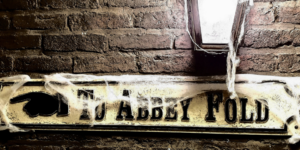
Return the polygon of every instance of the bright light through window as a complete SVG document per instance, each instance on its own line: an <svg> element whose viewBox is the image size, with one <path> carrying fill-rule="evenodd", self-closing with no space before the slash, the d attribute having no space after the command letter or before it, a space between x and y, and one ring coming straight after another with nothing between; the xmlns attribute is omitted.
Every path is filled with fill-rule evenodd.
<svg viewBox="0 0 300 150"><path fill-rule="evenodd" d="M214 43L218 43L225 44L229 43L230 36L236 10L238 0L199 0L198 2L201 30L202 38L202 42L203 44Z"/></svg>

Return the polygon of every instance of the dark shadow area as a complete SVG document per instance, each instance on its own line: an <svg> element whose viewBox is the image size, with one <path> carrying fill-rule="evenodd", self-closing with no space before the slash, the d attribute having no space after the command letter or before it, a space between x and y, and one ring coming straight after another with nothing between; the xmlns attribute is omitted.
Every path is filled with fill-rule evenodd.
<svg viewBox="0 0 300 150"><path fill-rule="evenodd" d="M119 137L136 139L143 138L151 138L160 139L165 138L169 139L170 138L189 139L208 140L206 139L224 140L226 141L231 139L232 140L254 140L258 141L268 139L274 139L285 140L291 137L289 136L277 136L267 135L269 136L263 135L241 135L219 134L208 134L186 133L178 133L156 132L114 132L96 131L92 132L86 131L41 131L17 133L10 133L7 131L1 131L0 134L1 134L0 139L1 142L6 142L10 140L16 140L17 137L23 137L28 139L32 138L36 138L36 135L45 135L51 137L51 136L55 136L57 137L57 141L61 140L65 140L74 137L72 138L78 137L79 139L77 140L87 140L84 138L89 137L99 137L104 138ZM299 142L298 144L297 143L298 147L300 146Z"/></svg>
<svg viewBox="0 0 300 150"><path fill-rule="evenodd" d="M205 52L195 51L193 52L195 59L196 75L201 76L205 76L222 75L226 75L227 71L227 61L226 63L228 53L221 54L223 53L217 54L209 54Z"/></svg>

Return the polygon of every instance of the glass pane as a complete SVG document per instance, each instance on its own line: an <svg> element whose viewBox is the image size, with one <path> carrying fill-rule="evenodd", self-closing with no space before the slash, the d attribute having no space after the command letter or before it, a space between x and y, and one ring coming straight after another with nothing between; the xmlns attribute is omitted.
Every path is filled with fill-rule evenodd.
<svg viewBox="0 0 300 150"><path fill-rule="evenodd" d="M199 0L198 2L201 30L202 37L202 41L204 44L207 43L220 43L225 44L229 43L230 35L237 5L238 0Z"/></svg>

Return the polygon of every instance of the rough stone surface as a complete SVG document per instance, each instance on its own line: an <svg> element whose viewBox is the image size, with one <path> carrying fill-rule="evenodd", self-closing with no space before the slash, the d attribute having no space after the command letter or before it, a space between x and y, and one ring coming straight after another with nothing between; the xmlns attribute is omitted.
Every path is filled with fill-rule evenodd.
<svg viewBox="0 0 300 150"><path fill-rule="evenodd" d="M239 67L238 66L238 71L243 72L251 71L260 72L270 72L275 71L277 62L276 61L276 56L272 54L256 54L250 55L250 54L248 55L243 55L239 56L239 57L241 61Z"/></svg>
<svg viewBox="0 0 300 150"><path fill-rule="evenodd" d="M0 57L0 72L8 71L12 71L13 65L13 61L12 57Z"/></svg>
<svg viewBox="0 0 300 150"><path fill-rule="evenodd" d="M110 37L109 42L111 48L128 49L171 49L172 47L172 39L170 35L157 35L147 34L145 35L114 35Z"/></svg>
<svg viewBox="0 0 300 150"><path fill-rule="evenodd" d="M150 29L154 29L173 28L185 28L184 13L184 11L175 10L173 11L168 11L152 12L140 13L136 16L135 21L135 26L141 28Z"/></svg>
<svg viewBox="0 0 300 150"><path fill-rule="evenodd" d="M73 0L66 0L60 1L62 0L41 0L40 2L40 6L42 7L57 8L71 8L75 6L75 1Z"/></svg>
<svg viewBox="0 0 300 150"><path fill-rule="evenodd" d="M85 56L80 56L75 58L74 63L74 72L77 73L82 73L97 72L102 73L123 72L137 72L138 70L135 55L116 53L112 54L114 55L105 55Z"/></svg>
<svg viewBox="0 0 300 150"><path fill-rule="evenodd" d="M297 30L292 30L294 31L288 30L290 31L282 30L248 30L246 34L244 40L244 46L248 47L257 48L275 48L284 45L292 45L290 44L296 45L300 44L299 41L298 36L299 31Z"/></svg>
<svg viewBox="0 0 300 150"><path fill-rule="evenodd" d="M33 9L37 7L37 0L1 0L0 3L0 10L26 10Z"/></svg>
<svg viewBox="0 0 300 150"><path fill-rule="evenodd" d="M274 9L272 9L272 4L268 3L254 3L254 5L251 9L250 13L248 14L248 18L247 18L249 22L247 23L254 25L263 25L272 24L275 20Z"/></svg>
<svg viewBox="0 0 300 150"><path fill-rule="evenodd" d="M40 48L41 46L40 42L41 40L41 36L33 35L24 35L22 36L0 36L0 49L7 49L11 50L16 49L23 49L28 48L26 49Z"/></svg>
<svg viewBox="0 0 300 150"><path fill-rule="evenodd" d="M8 17L4 16L0 16L0 30L5 29L3 30L8 29L9 29L10 25L10 21Z"/></svg>
<svg viewBox="0 0 300 150"><path fill-rule="evenodd" d="M163 6L167 5L168 0L100 0L102 4L103 5L107 5L111 7L135 7L133 8L142 7L152 7Z"/></svg>
<svg viewBox="0 0 300 150"><path fill-rule="evenodd" d="M40 7L43 8L52 8L56 9L71 8L87 8L94 9L99 8L99 5L98 0L40 0Z"/></svg>
<svg viewBox="0 0 300 150"><path fill-rule="evenodd" d="M139 63L138 63L140 70L140 72L145 73L164 73L185 72L195 72L196 67L195 64L194 56L192 55L192 51L183 51L177 50L179 51L166 51L148 52L144 52L140 53L139 59Z"/></svg>
<svg viewBox="0 0 300 150"><path fill-rule="evenodd" d="M88 30L101 29L109 29L124 28L128 28L132 27L132 22L129 15L120 15L112 13L99 14L97 13L86 13L82 14L78 14L69 16L68 21L69 26L72 31L84 30L84 31Z"/></svg>
<svg viewBox="0 0 300 150"><path fill-rule="evenodd" d="M279 56L278 65L279 63L278 68L279 72L285 73L289 73L298 72L300 71L300 59L299 55L293 54L284 54L286 55L281 55Z"/></svg>
<svg viewBox="0 0 300 150"><path fill-rule="evenodd" d="M7 145L6 149L34 150L38 149L39 150L43 149L48 150L114 150L118 149L123 150L164 150L168 149L173 150L218 150L222 149L229 150L270 150L268 149L277 150L295 150L300 144L292 145L288 145L284 139L264 139L254 139L247 136L245 140L241 140L239 136L217 135L212 136L208 135L203 136L195 135L191 135L156 133L155 136L148 136L154 134L142 133L132 133L129 135L121 135L121 133L112 134L108 133L103 134L99 134L99 132L89 132L89 133L81 131L82 132L55 132L51 135L49 132L25 133L24 134L18 133L11 135L4 133L5 137L2 137L0 141L1 146ZM54 141L51 139L37 139L41 134L45 137L56 135L60 138ZM271 141L281 141L279 142L273 142Z"/></svg>
<svg viewBox="0 0 300 150"><path fill-rule="evenodd" d="M66 17L65 15L28 15L24 16L15 16L13 19L13 26L18 29L60 29L58 30L64 29L65 25L65 21Z"/></svg>
<svg viewBox="0 0 300 150"><path fill-rule="evenodd" d="M41 56L25 56L23 57L15 58L14 67L15 70L20 71L28 71L33 72L37 71L44 72L57 72L68 71L72 71L72 59L69 57L65 57L55 56L51 57Z"/></svg>
<svg viewBox="0 0 300 150"><path fill-rule="evenodd" d="M25 150L64 150L64 149L63 147L55 146L32 146L19 145L15 146L9 146L8 149L11 150L22 150L20 149Z"/></svg>
<svg viewBox="0 0 300 150"><path fill-rule="evenodd" d="M289 1L285 2L279 3L277 7L279 7L278 10L278 21L280 22L287 23L291 23L296 24L300 23L300 14L299 16L300 10L300 2L298 1Z"/></svg>
<svg viewBox="0 0 300 150"><path fill-rule="evenodd" d="M175 41L175 48L178 49L192 49L193 45L192 41L191 40L189 35L187 34L186 34L179 36Z"/></svg>
<svg viewBox="0 0 300 150"><path fill-rule="evenodd" d="M43 45L45 49L45 50L58 51L77 51L75 50L94 52L104 52L108 50L108 41L106 37L101 35L89 35L85 36L81 35L68 35L52 36L48 35L50 36L44 36Z"/></svg>

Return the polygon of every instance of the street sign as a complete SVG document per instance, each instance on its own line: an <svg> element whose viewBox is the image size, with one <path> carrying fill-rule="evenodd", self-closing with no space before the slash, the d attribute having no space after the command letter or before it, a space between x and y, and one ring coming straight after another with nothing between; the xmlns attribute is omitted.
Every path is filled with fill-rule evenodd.
<svg viewBox="0 0 300 150"><path fill-rule="evenodd" d="M45 80L32 80L28 82L13 94L8 105L7 116L12 124L23 129L46 130L115 131L156 132L195 133L230 134L277 135L291 135L292 130L295 130L293 125L287 124L272 110L273 99L267 99L271 96L264 96L249 90L255 88L255 90L263 92L266 88L266 86L270 86L274 89L282 89L284 83L254 83L247 83L241 82L236 84L238 99L230 99L226 89L226 85L223 81L212 79L203 80L196 77L188 77L182 78L176 77L159 79L155 81L147 80L145 82L142 77L134 82L106 81L102 80L84 81L77 80L72 82L72 86L54 82L50 82L58 88L50 90L45 85ZM14 84L11 82L2 82L3 89L10 88ZM256 99L259 97L263 97L263 99Z"/></svg>

